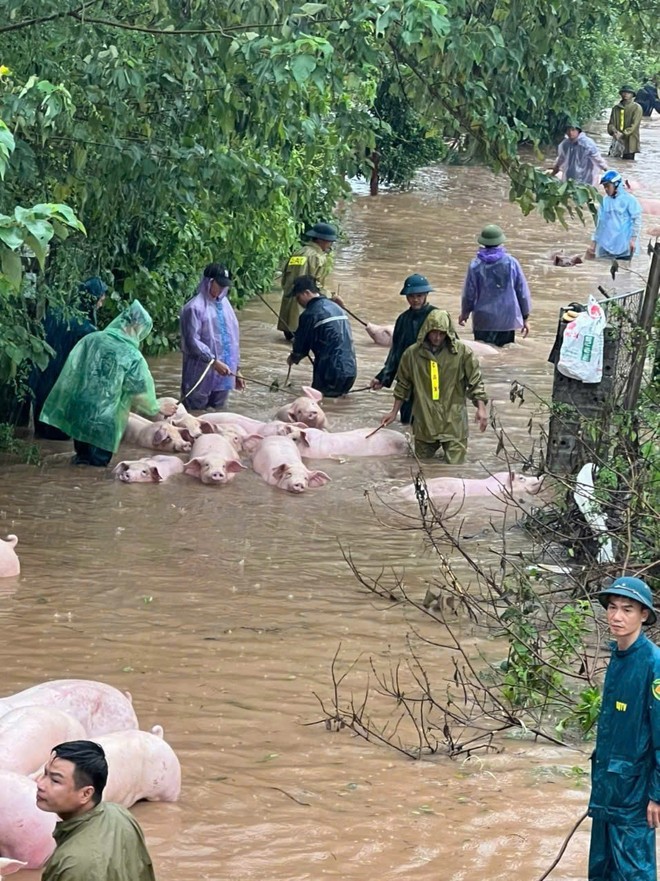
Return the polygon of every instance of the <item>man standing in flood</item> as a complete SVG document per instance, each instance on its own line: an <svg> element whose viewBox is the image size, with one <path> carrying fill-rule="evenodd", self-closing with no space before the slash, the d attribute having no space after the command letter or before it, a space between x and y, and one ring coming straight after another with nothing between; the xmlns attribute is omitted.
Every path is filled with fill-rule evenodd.
<svg viewBox="0 0 660 881"><path fill-rule="evenodd" d="M594 141L585 134L577 123L569 123L566 128L566 138L559 144L557 159L551 171L554 176L561 172L564 180L573 180L579 183L591 185L597 185L602 171L607 170L607 164Z"/></svg>
<svg viewBox="0 0 660 881"><path fill-rule="evenodd" d="M62 743L54 748L41 776L37 781L37 806L40 810L57 814L60 819L53 833L56 843L56 849L46 864L41 881L155 881L152 862L146 847L142 830L133 816L122 806L101 801L108 775L108 766L103 748L94 742L82 740Z"/></svg>
<svg viewBox="0 0 660 881"><path fill-rule="evenodd" d="M612 108L607 130L613 139L613 144L610 150L610 155L619 156L626 160L634 160L636 153L640 152L641 145L640 140L640 126L643 115L642 107L635 100L635 91L630 85L623 85L620 90L621 100Z"/></svg>
<svg viewBox="0 0 660 881"><path fill-rule="evenodd" d="M279 318L277 329L283 332L286 339L291 340L298 326L300 310L295 297L290 296L292 287L296 279L302 276L310 276L314 278L320 291L324 293L324 284L330 268L328 258L333 245L337 240L336 228L326 223L315 223L304 235L309 241L290 256L284 268L281 281L282 295Z"/></svg>
<svg viewBox="0 0 660 881"><path fill-rule="evenodd" d="M592 236L592 241L587 249L586 256L590 259L594 257L622 261L631 261L633 256L639 252L640 248L641 221L642 209L637 199L624 188L622 175L613 170L608 170L600 180L606 194L599 209L596 228Z"/></svg>
<svg viewBox="0 0 660 881"><path fill-rule="evenodd" d="M589 860L589 881L657 881L656 864L655 831L660 825L660 649L641 631L656 621L651 590L644 581L633 577L621 577L597 595L607 614L607 620L613 638L611 659L605 677L595 750L592 759L592 789L589 805L592 827Z"/></svg>
<svg viewBox="0 0 660 881"><path fill-rule="evenodd" d="M520 330L523 338L527 337L529 330L528 318L531 311L531 299L528 284L520 264L502 245L507 239L498 225L487 225L476 239L481 246L475 259L470 263L464 284L459 322L462 327L471 314L474 339L500 347L515 342L515 331Z"/></svg>

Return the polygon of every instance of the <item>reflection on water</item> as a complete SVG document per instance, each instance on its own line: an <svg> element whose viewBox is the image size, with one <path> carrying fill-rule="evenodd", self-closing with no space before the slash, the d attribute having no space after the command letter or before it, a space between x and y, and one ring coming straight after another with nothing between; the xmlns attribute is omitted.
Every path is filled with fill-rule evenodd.
<svg viewBox="0 0 660 881"><path fill-rule="evenodd" d="M380 665L395 663L405 652L405 636L413 623L399 606L385 607L359 590L340 553L339 542L370 572L391 566L404 570L407 589L421 598L435 566L417 534L387 527L395 519L375 500L382 521L373 516L365 489L388 501L390 490L411 480L410 460L323 462L333 483L298 497L278 492L247 471L225 488L208 488L182 478L161 485L122 486L96 471L70 469L66 456L53 455L38 469L15 465L3 471L0 528L19 535L23 573L11 592L0 593L2 692L12 692L50 677L94 677L131 691L143 728L160 723L183 762L184 788L180 804L136 806L162 880L300 881L324 877L356 881L536 877L549 864L568 829L584 808L586 793L561 771L584 762L584 756L505 739L502 754L459 762L440 758L419 764L316 724L322 714L314 694L330 696L330 664L339 644L345 665L357 658L355 686L358 695L371 657ZM534 298L530 337L483 363L486 385L500 419L522 450L529 450L528 422L534 399L521 407L508 401L509 383L516 378L542 397L549 394L551 375L547 361L560 305L586 296L603 276L603 266L553 267L548 256L561 246L569 253L583 249L589 233L577 222L567 230L547 226L536 216L524 218L506 200L507 183L478 168L426 169L411 192L357 198L344 219L349 243L339 249L332 282L360 318L390 324L405 305L398 292L406 274L423 271L435 286L434 302L457 315L463 278L481 226L495 221L506 229L510 251L522 261ZM285 378L287 349L274 330L272 315L256 300L241 313L243 368L247 376L268 383ZM359 393L327 405L334 429L374 427L391 402L389 392ZM232 401L237 410L258 416L274 414L288 396L255 385ZM491 430L471 438L466 477L500 469ZM381 366L385 353L353 324L360 374L356 387L366 384ZM657 123L644 131L646 149L634 172L659 197ZM580 830L562 862L562 879L583 878L588 828ZM177 393L180 356L170 355L152 364L160 393ZM488 526L490 511L466 509L466 534ZM427 662L440 679L451 669L447 655L437 651ZM310 370L302 364L292 371L297 386L309 381ZM428 476L447 472L447 466L433 464Z"/></svg>

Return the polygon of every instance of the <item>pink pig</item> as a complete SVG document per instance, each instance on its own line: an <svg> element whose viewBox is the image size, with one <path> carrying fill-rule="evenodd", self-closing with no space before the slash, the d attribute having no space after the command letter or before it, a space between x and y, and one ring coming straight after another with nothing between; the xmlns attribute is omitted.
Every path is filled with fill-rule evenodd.
<svg viewBox="0 0 660 881"><path fill-rule="evenodd" d="M193 438L185 428L180 429L166 421L152 422L137 414L130 413L123 439L126 443L132 443L138 446L159 451L178 452L190 452Z"/></svg>
<svg viewBox="0 0 660 881"><path fill-rule="evenodd" d="M389 348L390 346L391 348L394 325L382 326L370 323L366 323L365 329L367 333L376 345Z"/></svg>
<svg viewBox="0 0 660 881"><path fill-rule="evenodd" d="M55 814L40 810L36 805L37 783L29 777L0 769L0 854L7 858L24 862L27 868L35 869L41 867L53 852L55 845L53 833L57 818Z"/></svg>
<svg viewBox="0 0 660 881"><path fill-rule="evenodd" d="M330 459L345 456L360 457L406 455L409 449L409 443L405 435L397 431L386 429L379 430L371 437L367 437L374 429L366 428L349 431L330 433L310 428L300 432L304 436L298 445L302 458L321 459L326 458Z"/></svg>
<svg viewBox="0 0 660 881"><path fill-rule="evenodd" d="M27 775L34 773L46 762L53 747L60 743L71 740L87 739L87 732L81 722L71 715L53 707L45 707L34 705L17 708L0 717L0 768Z"/></svg>
<svg viewBox="0 0 660 881"><path fill-rule="evenodd" d="M294 426L288 421L279 421L263 422L241 414L227 412L207 413L203 419L214 425L230 425L243 431L246 436L250 434L259 434L263 436L288 436L294 432Z"/></svg>
<svg viewBox="0 0 660 881"><path fill-rule="evenodd" d="M0 540L0 577L12 577L20 574L20 561L14 549L19 539L14 535L8 535L6 540Z"/></svg>
<svg viewBox="0 0 660 881"><path fill-rule="evenodd" d="M427 481L426 485L428 496L432 501L450 501L454 499L461 501L463 498L496 496L502 498L507 498L511 496L515 498L525 495L534 495L539 492L542 482L542 478L507 472L496 473L487 478L479 479L444 477L435 478ZM411 484L398 490L398 494L404 501L414 501L416 497L415 485Z"/></svg>
<svg viewBox="0 0 660 881"><path fill-rule="evenodd" d="M304 386L303 389L304 395L295 399L292 403L280 409L274 419L292 423L300 422L314 428L321 429L327 428L327 419L326 415L320 406L320 402L323 398L322 393L313 388Z"/></svg>
<svg viewBox="0 0 660 881"><path fill-rule="evenodd" d="M192 452L192 458L184 466L184 472L200 480L203 484L223 485L232 480L238 472L246 470L245 466L241 464L236 449L227 438L216 434L204 435L194 441Z"/></svg>
<svg viewBox="0 0 660 881"><path fill-rule="evenodd" d="M27 863L12 859L0 858L0 878L1 878L27 867Z"/></svg>
<svg viewBox="0 0 660 881"><path fill-rule="evenodd" d="M107 784L102 799L129 807L141 800L173 802L178 799L181 787L181 770L179 760L170 746L163 738L163 728L155 725L151 732L137 730L114 732L95 739L105 750L109 771Z"/></svg>
<svg viewBox="0 0 660 881"><path fill-rule="evenodd" d="M176 474L183 472L184 464L177 456L158 456L150 457L134 460L126 460L117 464L112 472L116 479L126 483L159 483Z"/></svg>
<svg viewBox="0 0 660 881"><path fill-rule="evenodd" d="M322 471L310 471L304 464L296 444L291 438L274 436L265 438L257 442L252 457L253 469L269 484L292 493L302 493L309 487L319 487L330 481L330 477Z"/></svg>
<svg viewBox="0 0 660 881"><path fill-rule="evenodd" d="M129 694L124 694L111 686L104 683L88 680L68 679L45 682L0 700L0 718L14 709L33 705L56 708L70 714L80 722L86 730L88 737L92 737L109 732L137 728L138 722Z"/></svg>

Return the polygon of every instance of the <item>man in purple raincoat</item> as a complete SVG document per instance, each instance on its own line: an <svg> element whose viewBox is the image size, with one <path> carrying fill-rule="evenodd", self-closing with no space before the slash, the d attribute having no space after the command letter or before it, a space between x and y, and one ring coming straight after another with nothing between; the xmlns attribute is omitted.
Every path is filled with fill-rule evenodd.
<svg viewBox="0 0 660 881"><path fill-rule="evenodd" d="M181 395L184 403L188 409L195 410L224 408L231 389L243 390L244 382L240 374L239 331L238 320L228 298L228 291L232 283L229 271L222 264L212 263L205 268L195 296L184 305L180 315L181 342L183 357ZM199 385L194 387L206 370L206 375Z"/></svg>
<svg viewBox="0 0 660 881"><path fill-rule="evenodd" d="M519 262L507 252L503 246L505 236L500 226L490 225L484 228L477 240L482 247L469 267L463 289L459 324L464 325L471 314L474 339L500 347L515 341L515 330L520 330L524 339L529 333L528 317L531 311L531 299L528 285Z"/></svg>

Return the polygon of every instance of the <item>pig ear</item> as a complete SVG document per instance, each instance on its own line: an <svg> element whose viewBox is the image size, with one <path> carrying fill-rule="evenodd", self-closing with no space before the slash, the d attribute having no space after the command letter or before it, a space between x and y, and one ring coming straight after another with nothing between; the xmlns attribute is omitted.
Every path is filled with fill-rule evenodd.
<svg viewBox="0 0 660 881"><path fill-rule="evenodd" d="M152 478L156 483L161 482L162 478L157 465L150 466L150 471Z"/></svg>
<svg viewBox="0 0 660 881"><path fill-rule="evenodd" d="M178 428L181 437L184 441L193 444L194 440L193 436L187 428Z"/></svg>
<svg viewBox="0 0 660 881"><path fill-rule="evenodd" d="M292 405L286 410L286 415L290 423L296 423L296 415L297 409Z"/></svg>
<svg viewBox="0 0 660 881"><path fill-rule="evenodd" d="M324 398L321 392L311 387L303 386L302 388L303 394L314 401L319 402Z"/></svg>
<svg viewBox="0 0 660 881"><path fill-rule="evenodd" d="M128 469L129 465L127 461L122 461L117 464L111 473L114 474L121 474L125 473Z"/></svg>
<svg viewBox="0 0 660 881"><path fill-rule="evenodd" d="M153 443L157 445L163 444L165 442L170 438L170 436L164 427L159 427L155 432L153 436Z"/></svg>
<svg viewBox="0 0 660 881"><path fill-rule="evenodd" d="M286 464L281 464L272 470L272 475L276 480L280 480L284 476L287 467Z"/></svg>
<svg viewBox="0 0 660 881"><path fill-rule="evenodd" d="M251 434L243 439L242 447L244 451L250 454L254 453L263 439L263 435L257 434Z"/></svg>
<svg viewBox="0 0 660 881"><path fill-rule="evenodd" d="M247 470L246 466L245 466L238 460L232 460L227 463L226 467L227 473L238 473L243 470Z"/></svg>
<svg viewBox="0 0 660 881"><path fill-rule="evenodd" d="M309 478L308 485L311 487L319 487L331 481L331 478L325 472L319 471L314 471L309 473Z"/></svg>
<svg viewBox="0 0 660 881"><path fill-rule="evenodd" d="M194 458L188 461L184 466L183 470L185 474L190 474L195 477L199 477L201 473L201 462L199 458Z"/></svg>
<svg viewBox="0 0 660 881"><path fill-rule="evenodd" d="M26 867L27 863L12 859L6 858L0 858L0 876L6 876Z"/></svg>
<svg viewBox="0 0 660 881"><path fill-rule="evenodd" d="M304 445L308 447L310 446L310 443L307 436L307 431L302 429L300 431L300 442Z"/></svg>
<svg viewBox="0 0 660 881"><path fill-rule="evenodd" d="M215 433L215 428L214 424L204 421L200 420L199 424L202 434L211 434Z"/></svg>

